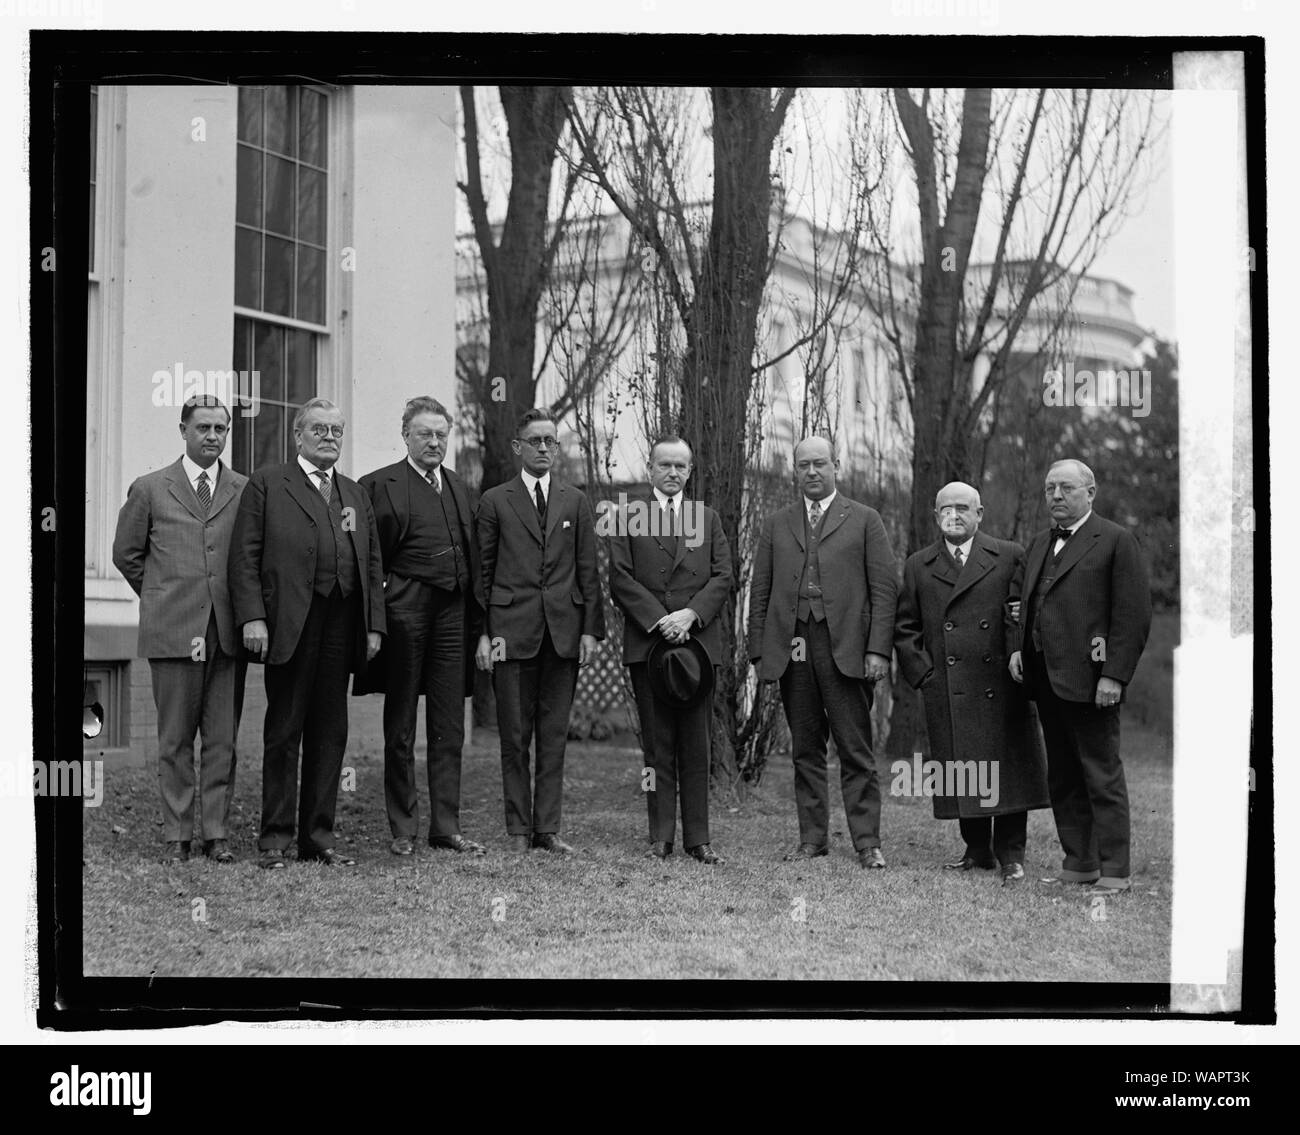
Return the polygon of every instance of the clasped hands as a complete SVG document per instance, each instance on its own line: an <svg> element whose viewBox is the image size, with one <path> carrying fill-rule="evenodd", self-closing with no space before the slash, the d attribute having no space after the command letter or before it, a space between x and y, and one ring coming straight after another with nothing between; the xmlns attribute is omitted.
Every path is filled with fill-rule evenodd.
<svg viewBox="0 0 1300 1135"><path fill-rule="evenodd" d="M691 628L697 623L698 617L695 611L690 608L684 608L661 617L650 630L657 631L669 641L675 643L683 643L688 639Z"/></svg>

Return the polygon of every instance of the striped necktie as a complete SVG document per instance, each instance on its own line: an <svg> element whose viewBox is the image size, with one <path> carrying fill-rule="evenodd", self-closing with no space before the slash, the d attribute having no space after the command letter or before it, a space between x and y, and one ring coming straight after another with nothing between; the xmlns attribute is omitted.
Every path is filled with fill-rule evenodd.
<svg viewBox="0 0 1300 1135"><path fill-rule="evenodd" d="M200 472L197 482L197 492L198 498L206 514L210 511L212 500L207 471Z"/></svg>

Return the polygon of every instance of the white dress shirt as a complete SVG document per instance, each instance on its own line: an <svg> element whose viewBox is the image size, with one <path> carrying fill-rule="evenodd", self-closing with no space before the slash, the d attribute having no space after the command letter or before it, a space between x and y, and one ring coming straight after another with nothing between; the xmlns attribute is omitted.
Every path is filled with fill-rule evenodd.
<svg viewBox="0 0 1300 1135"><path fill-rule="evenodd" d="M961 545L955 545L945 539L945 544L950 555L956 560L955 552L959 549L962 555L961 562L964 565L969 558L971 549L973 542L973 535Z"/></svg>
<svg viewBox="0 0 1300 1135"><path fill-rule="evenodd" d="M837 490L833 490L830 494L822 500L814 502L811 498L804 497L806 515L811 526L811 508L814 503L818 504L821 509L821 516L824 517L834 499L837 494Z"/></svg>
<svg viewBox="0 0 1300 1135"><path fill-rule="evenodd" d="M521 474L525 487L531 500L535 501L536 491L536 486L540 484L542 491L543 498L549 505L549 492L550 476L549 472L539 479L524 469Z"/></svg>
<svg viewBox="0 0 1300 1135"><path fill-rule="evenodd" d="M214 499L218 477L218 471L220 467L220 460L214 460L211 466L206 470L189 458L188 454L183 454L181 459L183 467L192 489L198 494L198 481L200 474L207 473L210 491Z"/></svg>
<svg viewBox="0 0 1300 1135"><path fill-rule="evenodd" d="M442 484L440 466L435 466L429 471L424 470L412 459L408 456L408 463L417 473L421 478L427 481L429 472L432 472L434 479L431 483L436 490L441 492Z"/></svg>
<svg viewBox="0 0 1300 1135"><path fill-rule="evenodd" d="M1066 526L1071 535L1075 534L1091 515L1091 508L1089 511L1081 518L1070 526ZM1053 551L1053 556L1059 555L1060 551L1066 542L1058 537L1054 542Z"/></svg>
<svg viewBox="0 0 1300 1135"><path fill-rule="evenodd" d="M309 461L300 454L297 454L297 461L299 465L307 475L313 487L319 492L321 491L321 483L319 475L323 473L330 483L331 499L333 494L333 468L322 470Z"/></svg>

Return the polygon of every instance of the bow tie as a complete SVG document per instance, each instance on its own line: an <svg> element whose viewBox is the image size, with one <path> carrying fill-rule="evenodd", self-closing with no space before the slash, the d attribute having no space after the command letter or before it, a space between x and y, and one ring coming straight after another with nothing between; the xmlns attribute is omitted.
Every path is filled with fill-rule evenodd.
<svg viewBox="0 0 1300 1135"><path fill-rule="evenodd" d="M1068 540L1072 534L1071 530L1067 528L1055 527L1051 530L1051 537L1054 543L1057 540Z"/></svg>

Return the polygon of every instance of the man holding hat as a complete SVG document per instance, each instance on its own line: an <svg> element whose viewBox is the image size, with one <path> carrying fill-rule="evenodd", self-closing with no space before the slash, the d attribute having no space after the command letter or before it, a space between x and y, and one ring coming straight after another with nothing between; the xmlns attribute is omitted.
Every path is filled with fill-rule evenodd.
<svg viewBox="0 0 1300 1135"><path fill-rule="evenodd" d="M693 468L690 445L676 436L663 436L653 444L649 460L652 495L628 502L618 516L610 542L610 590L625 615L623 658L630 671L646 762L642 783L647 795L650 847L645 856L662 859L673 853L678 795L681 799L683 847L695 860L712 865L722 862L709 843L708 806L713 669L721 660L720 616L730 592L732 574L730 550L717 513L700 502L683 499L683 490Z"/></svg>

